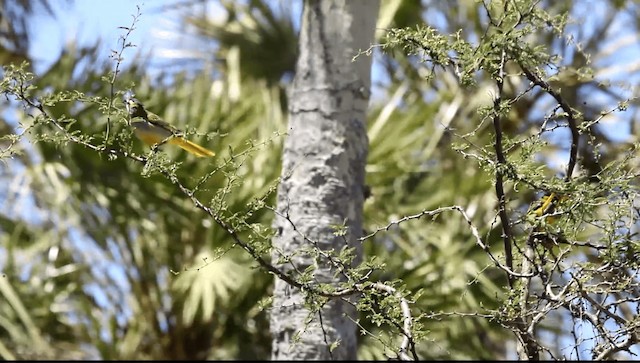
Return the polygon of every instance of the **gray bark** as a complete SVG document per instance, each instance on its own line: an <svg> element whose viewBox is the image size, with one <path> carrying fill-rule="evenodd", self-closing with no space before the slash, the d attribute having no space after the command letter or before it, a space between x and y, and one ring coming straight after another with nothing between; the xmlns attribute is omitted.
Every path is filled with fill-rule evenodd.
<svg viewBox="0 0 640 363"><path fill-rule="evenodd" d="M352 57L372 44L379 7L379 0L306 0L304 6L300 42L300 54L290 96L289 134L284 145L282 179L278 192L278 213L273 225L277 232L273 240L274 251L273 258L274 263L283 255L292 257L291 262L278 267L296 277L292 264L299 271L314 265L314 279L320 282L332 282L341 277L325 258L315 258L302 250L313 248L312 240L322 249L340 251L346 244L357 249L358 257L356 264L361 257L361 249L357 239L361 234L364 179L368 145L365 118L369 95L371 59L365 56L360 57L354 62ZM337 299L330 301L319 314L310 315L304 304L302 292L278 278L275 283L273 307L271 313L272 359L315 360L339 360L356 358L357 344L356 312L352 305ZM348 229L347 236L335 236L333 226L345 223ZM339 346L331 352L330 345L339 341ZM296 334L301 334L299 342L293 343Z"/></svg>

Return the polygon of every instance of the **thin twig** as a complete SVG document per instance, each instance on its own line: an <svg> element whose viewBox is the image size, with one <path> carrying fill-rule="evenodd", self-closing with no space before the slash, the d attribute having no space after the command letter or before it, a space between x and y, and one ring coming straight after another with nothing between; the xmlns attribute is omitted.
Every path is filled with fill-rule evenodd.
<svg viewBox="0 0 640 363"><path fill-rule="evenodd" d="M322 308L319 308L317 312L318 313L319 323L321 329L323 334L324 343L327 348L330 360L334 360L333 354L333 350L331 348L331 344L328 340L328 333L325 328L324 325L322 314Z"/></svg>
<svg viewBox="0 0 640 363"><path fill-rule="evenodd" d="M570 105L562 98L560 94L551 87L548 83L532 72L520 62L517 62L529 81L541 88L555 99L566 114L567 120L572 137L570 152L570 157L565 178L565 181L570 181L577 162L577 158L580 134L578 128L576 119L577 117L576 113Z"/></svg>
<svg viewBox="0 0 640 363"><path fill-rule="evenodd" d="M456 205L452 206L446 207L441 207L434 210L425 210L413 215L409 215L397 220L391 222L386 226L377 228L375 231L358 239L362 242L374 236L381 231L389 230L393 226L414 219L418 219L424 216L431 216L439 214L446 211L456 211L460 213L468 224L472 234L474 237L477 245L484 251L485 251L496 266L504 271L510 276L519 278L532 277L535 275L531 274L525 274L516 272L507 266L503 265L493 254L490 250L489 246L484 243L478 229L473 223L463 207Z"/></svg>
<svg viewBox="0 0 640 363"><path fill-rule="evenodd" d="M119 27L120 29L127 30L125 34L118 39L121 40L122 44L119 51L112 50L110 57L116 60L115 67L110 83L110 94L109 105L107 113L107 123L105 133L104 146L108 146L108 140L110 135L111 121L111 113L114 106L115 98L115 81L120 71L120 67L124 59L122 55L127 48L134 47L136 46L126 41L133 31L141 15L140 5L136 5L137 11L136 15L132 15L133 18L131 26L127 27Z"/></svg>
<svg viewBox="0 0 640 363"><path fill-rule="evenodd" d="M399 299L403 317L403 323L402 332L404 337L400 346L398 354L401 360L412 360L412 359L407 352L410 351L414 360L419 360L415 347L411 331L412 323L412 317L408 302L402 295L398 293L396 289L392 287L379 282L375 282L370 286L394 296Z"/></svg>

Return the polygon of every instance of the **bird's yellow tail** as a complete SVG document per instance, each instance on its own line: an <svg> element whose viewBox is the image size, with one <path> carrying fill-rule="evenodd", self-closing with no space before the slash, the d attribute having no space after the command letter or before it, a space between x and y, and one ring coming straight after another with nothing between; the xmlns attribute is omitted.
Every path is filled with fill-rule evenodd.
<svg viewBox="0 0 640 363"><path fill-rule="evenodd" d="M211 157L215 156L215 152L207 149L197 144L180 137L174 137L167 142L174 144L191 153L199 157Z"/></svg>

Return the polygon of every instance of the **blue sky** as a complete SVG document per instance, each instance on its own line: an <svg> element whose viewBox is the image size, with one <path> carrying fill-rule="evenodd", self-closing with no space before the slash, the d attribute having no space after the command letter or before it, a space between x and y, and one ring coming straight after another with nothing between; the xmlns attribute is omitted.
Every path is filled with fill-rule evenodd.
<svg viewBox="0 0 640 363"><path fill-rule="evenodd" d="M55 12L55 17L37 14L37 20L31 24L32 42L30 48L30 53L36 61L35 68L36 72L46 70L59 55L66 44L73 43L80 45L93 45L99 38L102 42L99 55L106 59L112 49L119 49L119 39L126 31L120 28L132 25L133 15L137 13L137 5L141 10L141 16L128 40L145 54L150 50L156 59L168 60L185 54L176 54L179 48L193 43L194 37L179 28L180 20L178 11L166 10L167 7L180 2L175 0L147 0L143 1L121 0L100 1L90 0L76 0L70 4L58 1L51 2ZM210 18L225 16L226 12L215 0L206 3L206 10ZM294 25L298 27L302 1L283 2L294 12ZM134 52L125 52L125 61L123 65L127 66L126 54L134 54ZM279 2L273 2L275 7Z"/></svg>
<svg viewBox="0 0 640 363"><path fill-rule="evenodd" d="M55 1L51 2L56 13L56 17L37 15L37 21L31 24L33 37L29 52L36 58L35 68L36 72L46 69L58 56L67 43L75 42L80 45L94 44L97 39L102 39L101 55L108 57L110 50L118 48L118 39L125 32L117 27L130 26L132 22L132 16L137 13L136 5L140 5L142 16L130 38L131 43L138 45L138 49L156 51L162 47L161 31L170 29L172 19L167 16L161 17L151 11L173 1L155 0L148 0L141 2L125 0L96 1L92 0L77 0L71 4Z"/></svg>

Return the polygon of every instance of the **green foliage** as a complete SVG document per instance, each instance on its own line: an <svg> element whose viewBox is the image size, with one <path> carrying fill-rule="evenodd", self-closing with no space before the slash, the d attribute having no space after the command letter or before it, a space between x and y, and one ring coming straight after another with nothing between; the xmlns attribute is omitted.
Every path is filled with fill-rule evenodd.
<svg viewBox="0 0 640 363"><path fill-rule="evenodd" d="M261 1L252 1L245 3L234 1L220 1L226 13L221 19L212 19L198 8L186 13L184 17L185 23L204 39L216 39L217 47L201 55L205 62L209 62L212 53L216 55L213 59L220 60L239 57L239 67L242 71L241 77L264 80L271 84L276 84L284 77L290 77L294 71L298 53L297 34L294 28L291 12L292 3L286 1L280 2L276 5Z"/></svg>
<svg viewBox="0 0 640 363"><path fill-rule="evenodd" d="M15 66L6 67L1 90L25 104L27 112L19 120L24 131L19 138L5 138L4 141L19 140L27 152L38 152L42 161L32 162L25 158L21 167L31 170L46 183L53 183L55 199L33 194L39 207L65 226L55 238L47 238L42 253L52 248L70 250L70 266L91 266L90 268L75 269L68 273L78 282L65 288L52 287L59 304L65 308L50 311L45 304L53 299L31 298L44 304L47 315L69 332L63 336L51 336L59 344L90 342L102 358L208 357L211 343L206 336L226 337L214 358L253 357L260 349L241 349L252 342L244 337L259 326L265 326L265 313L254 308L270 282L270 277L259 270L250 270L246 255L222 252L235 244L225 232L201 216L188 199L176 194L176 187L167 181L178 179L190 188L192 196L211 202L210 207L261 251L266 251L271 232L261 227L265 221L265 202L272 203L275 182L280 168L274 160L282 142L278 132L285 128L278 90L257 82L231 86L245 91L235 98L224 92L211 93L211 74L191 79L178 75L178 84L184 85L170 90L152 86L152 81L135 73L135 68L120 75L118 82L131 85L130 79L137 79L136 96L146 101L147 106L186 131L189 138L203 144L213 144L219 156L213 161L192 160L178 150L165 147L150 152L132 138L122 104L115 102L125 92L119 90L111 98L108 85L84 91L96 82L104 82L112 78L99 76L107 73L106 68L85 70L85 79L70 78L85 60L82 54L67 53L49 72L59 77L36 77ZM29 263L24 266L3 266L3 271L8 276L17 276L27 267L27 280L39 277L41 269ZM13 147L3 150L3 159L22 151L13 141ZM109 121L113 131L105 149L105 127ZM206 130L215 130L208 142L203 136ZM60 165L61 172L39 172ZM229 89L228 81L220 80L220 89ZM229 315L230 311L245 311L245 316ZM27 182L20 186L29 191L35 184ZM36 325L45 331L52 331L43 322ZM82 247L77 245L77 235L82 234ZM183 271L174 276L167 274L168 270ZM198 261L207 260L207 265L197 268ZM7 217L10 225L20 220ZM97 352L85 350L86 357ZM22 143L28 136L32 144ZM247 175L256 175L248 182Z"/></svg>
<svg viewBox="0 0 640 363"><path fill-rule="evenodd" d="M559 344L573 338L573 327L583 324L599 332L591 342L573 341L594 357L616 357L601 328L606 321L611 333L626 336L633 331L637 265L637 143L633 133L629 142L614 141L603 131L605 122L635 108L636 101L604 83L601 70L591 59L617 53L606 48L611 21L594 24L595 41L583 43L572 35L572 17L581 4L524 1L475 1L431 2L426 10L416 1L383 3L382 27L401 26L383 33L382 48L395 57L379 56L390 81L381 100L372 103L368 132L370 143L367 182L372 194L365 201L364 261L355 265L354 250L324 251L308 238L305 252L332 262L341 284L316 283L313 266L302 266L289 277L305 289L309 318L336 299L357 294L360 359L384 359L398 356L410 320L411 339L404 353L414 349L420 359L500 359L509 356L505 342L527 337L518 327L530 323L546 358L579 358ZM98 46L68 50L45 74L29 74L27 64L4 66L0 89L14 113L1 121L0 154L5 185L0 216L0 249L3 253L0 293L8 303L0 306L0 354L3 358L204 359L264 359L269 353L268 315L273 271L266 268L271 251L273 204L280 171L279 155L286 130L283 75L293 70L296 51L292 22L262 3L244 5L227 3L228 18L218 25L196 16L186 18L204 36L221 40L217 59L226 63L173 74L169 85L149 77L145 61L116 73L113 61L101 63L93 55ZM133 138L119 97L131 88L149 109L185 131L188 138L216 150L215 160L195 159L168 144L152 151ZM564 196L552 217L530 215L531 204L550 191ZM422 24L422 10L434 12L447 20L445 24ZM571 144L577 145L576 173L567 176ZM450 209L432 213L420 213L453 204L465 209L469 220ZM509 237L514 274L506 271L505 235ZM624 4L606 7L611 20ZM291 263L296 257L280 255L272 262ZM333 233L346 237L345 225L338 225ZM496 182L503 187L503 195L496 194ZM477 227L483 249L471 227ZM327 342L332 350L341 342Z"/></svg>
<svg viewBox="0 0 640 363"><path fill-rule="evenodd" d="M523 1L505 2L497 1L485 6L488 22L485 30L477 39L459 31L451 35L442 35L434 27L420 26L392 31L382 48L388 51L395 49L421 57L419 61L429 65L428 81L453 74L466 89L480 89L493 83L492 102L479 109L478 115L457 115L465 123L443 123L459 141L454 149L466 159L475 160L482 168L481 178L497 186L493 199L505 201L488 209L501 218L485 216L487 237L500 228L505 243L514 250L502 250L507 266L513 261L516 272L505 271L513 290L501 298L503 307L481 303L487 314L511 329L520 339L540 339L536 342L551 358L566 357L554 343L520 332L517 324L524 323L560 336L574 334L569 330L552 328L559 312L578 322L581 314L568 307L580 301L596 311L605 309L586 295L596 293L598 283L603 277L595 272L599 267L618 277L620 265L633 269L633 264L623 263L617 246L635 245L633 229L637 216L632 212L638 189L629 174L636 162L634 150L618 154L605 152L602 144L595 142L595 135L609 147L616 147L594 129L611 106L604 106L600 112L579 105L573 91L590 85L598 74L588 63L566 66L548 53L549 47L534 40L548 36L567 38L568 13L553 15L534 2ZM532 218L527 205L544 194L553 192L563 197L555 209L553 220L546 216ZM541 157L558 153L552 144L564 144L570 150L562 179ZM591 350L593 358L618 350L608 346L603 320L590 320L591 327L600 331ZM535 109L531 106L545 93L557 102L547 108ZM612 331L624 331L633 325L631 317L624 317ZM475 269L479 282L497 272L492 269ZM470 192L458 189L468 201L459 203L475 209L469 202ZM636 279L627 279L624 285L627 290L637 284ZM623 110L619 103L625 104L633 100L616 100L614 110ZM445 172L435 172L443 185L448 177ZM494 285L492 293L499 296L502 285ZM576 164L583 167L576 177L572 172ZM624 300L618 300L611 305L624 306ZM495 279L488 279L482 286L490 286ZM584 49L578 49L579 54L589 58ZM597 294L617 294L615 289ZM446 311L456 311L448 301ZM558 70L555 74L545 74L547 69ZM517 273L533 276L535 279L523 278ZM443 188L431 187L439 195ZM415 246L409 246L406 251L415 251ZM462 266L464 262L454 263L450 266ZM454 252L450 241L445 245ZM449 280L438 276L437 282ZM423 283L427 291L434 289ZM464 159L455 163L466 164Z"/></svg>

